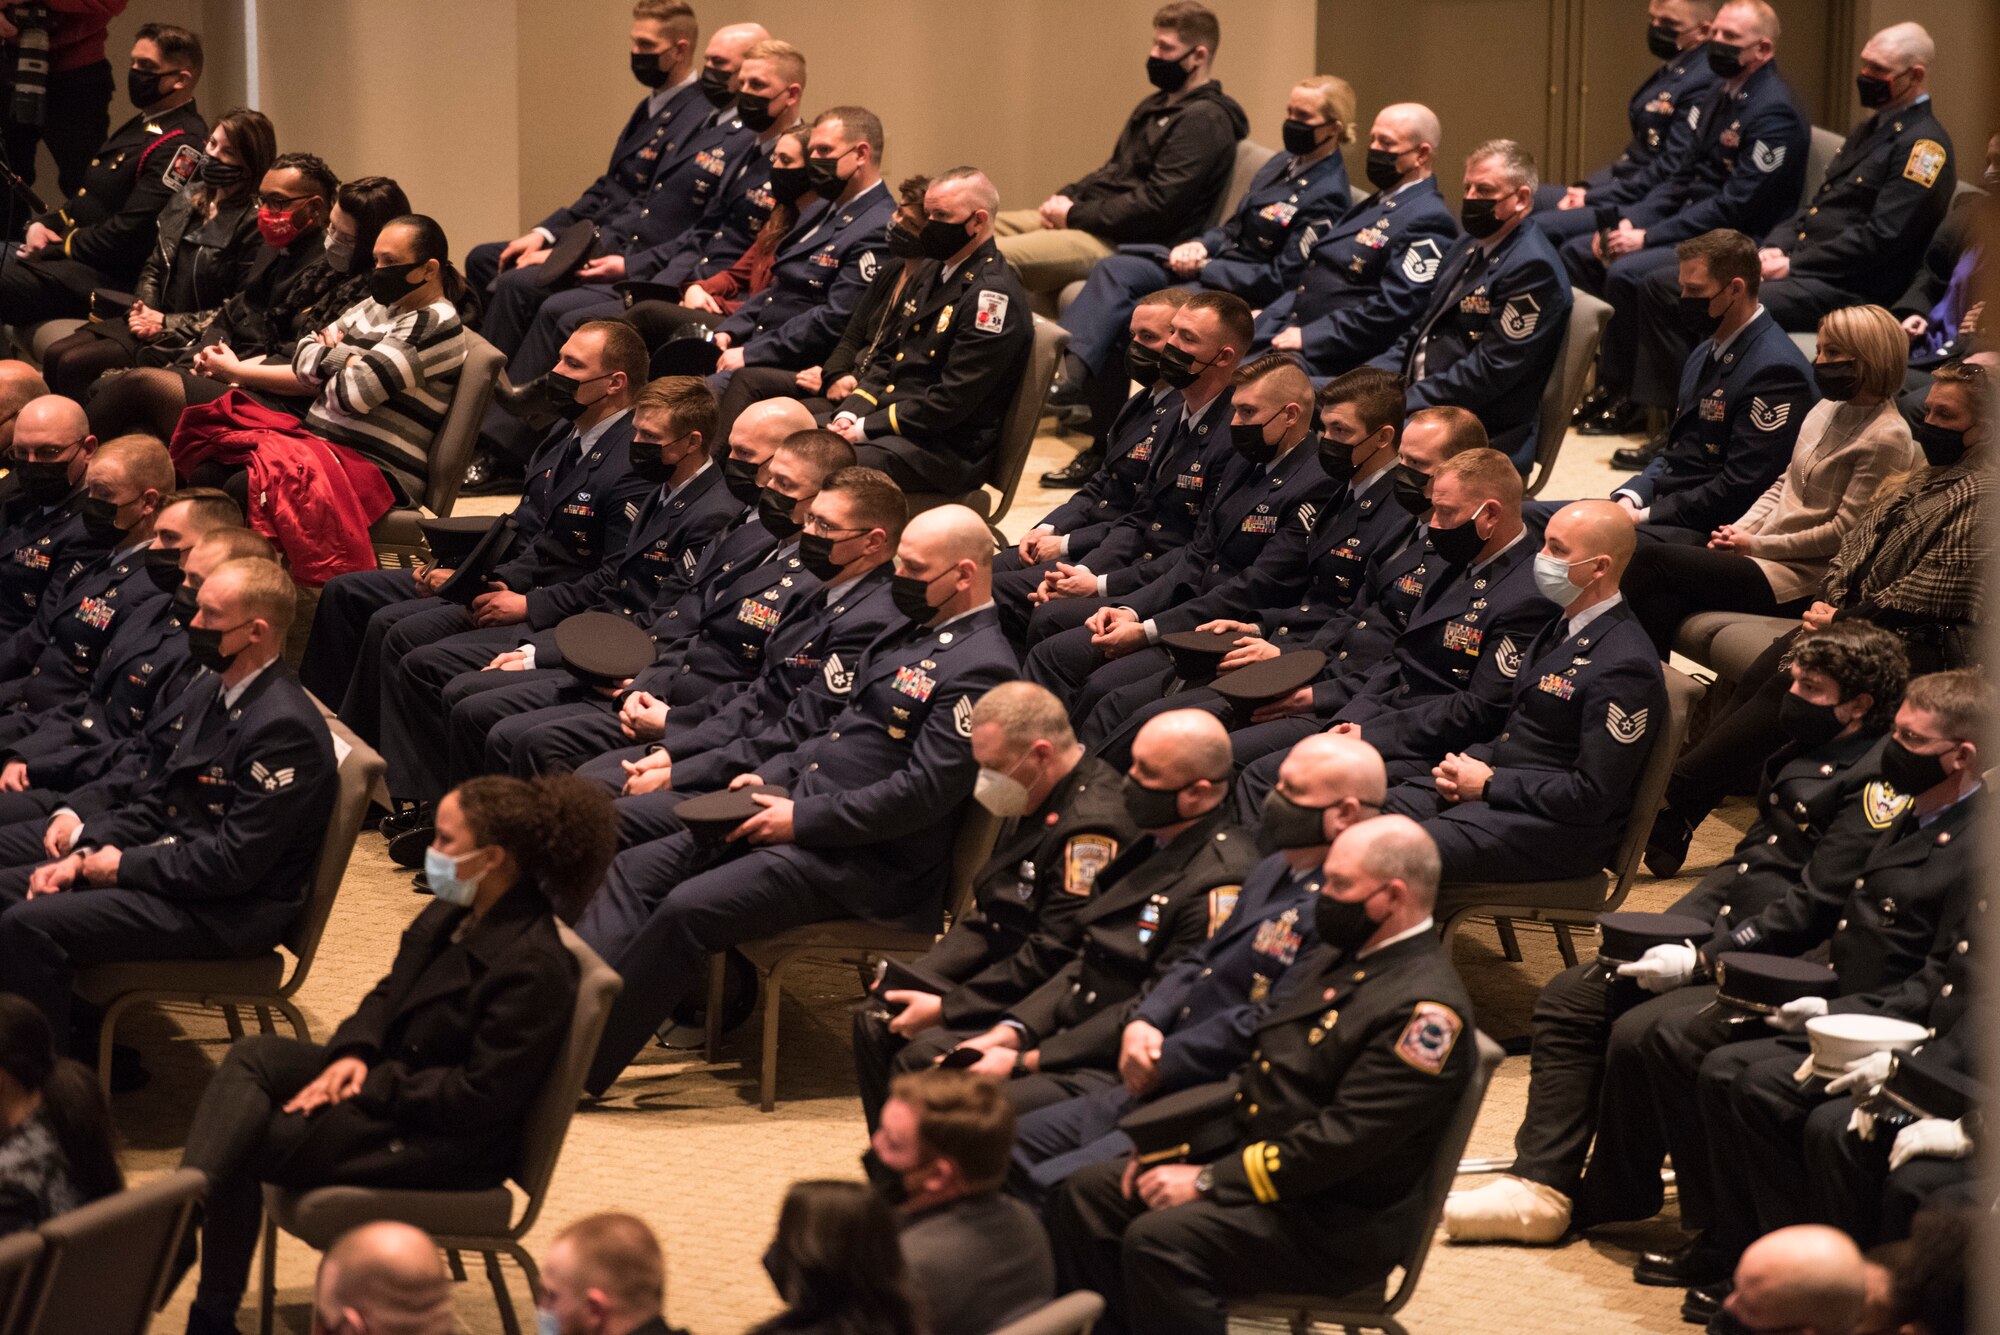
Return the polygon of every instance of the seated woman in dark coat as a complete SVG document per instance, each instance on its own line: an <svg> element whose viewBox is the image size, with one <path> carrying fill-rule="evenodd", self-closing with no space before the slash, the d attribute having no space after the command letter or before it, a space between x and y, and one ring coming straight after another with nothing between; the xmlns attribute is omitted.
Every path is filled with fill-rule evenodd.
<svg viewBox="0 0 2000 1335"><path fill-rule="evenodd" d="M521 1125L567 1034L579 987L578 965L559 937L556 923L579 915L615 851L615 817L601 790L569 775L528 782L498 776L472 779L442 800L425 874L434 902L406 930L391 970L324 1046L266 1035L240 1039L210 1084L194 1118L182 1164L208 1173L200 1283L187 1325L190 1332L232 1332L261 1220L261 1183L300 1189L336 1184L477 1190L499 1185L515 1170Z"/></svg>

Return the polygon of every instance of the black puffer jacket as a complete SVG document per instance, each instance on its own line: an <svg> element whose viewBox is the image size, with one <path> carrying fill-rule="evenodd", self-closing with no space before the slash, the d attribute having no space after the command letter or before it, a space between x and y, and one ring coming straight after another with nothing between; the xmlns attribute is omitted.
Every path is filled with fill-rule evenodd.
<svg viewBox="0 0 2000 1335"><path fill-rule="evenodd" d="M1175 243L1195 237L1209 225L1233 172L1236 144L1248 134L1248 119L1242 108L1223 92L1221 82L1211 80L1172 103L1166 93L1155 93L1137 105L1117 140L1112 156L1101 168L1059 190L1073 201L1066 225L1120 244Z"/></svg>

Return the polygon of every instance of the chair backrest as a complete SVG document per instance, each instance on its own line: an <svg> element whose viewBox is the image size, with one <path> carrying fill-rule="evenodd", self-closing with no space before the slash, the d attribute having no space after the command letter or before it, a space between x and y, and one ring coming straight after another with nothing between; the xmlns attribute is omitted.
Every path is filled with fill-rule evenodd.
<svg viewBox="0 0 2000 1335"><path fill-rule="evenodd" d="M1061 325L1040 315L1033 315L1033 343L1018 388L1005 417L988 481L1000 494L988 522L996 523L1010 508L1024 473L1049 390L1070 336Z"/></svg>
<svg viewBox="0 0 2000 1335"><path fill-rule="evenodd" d="M323 702L317 702L334 741L338 767L336 795L328 819L307 900L282 941L297 962L282 992L288 996L294 993L306 978L340 886L376 784L385 776L385 760L328 710Z"/></svg>
<svg viewBox="0 0 2000 1335"><path fill-rule="evenodd" d="M1811 129L1805 176L1799 207L1804 208L1817 192L1825 178L1829 167L1844 143L1844 136L1835 131L1815 126Z"/></svg>
<svg viewBox="0 0 2000 1335"><path fill-rule="evenodd" d="M1545 385L1540 406L1540 418L1532 476L1525 490L1528 496L1536 496L1548 480L1567 433L1570 416L1581 401L1589 372L1595 361L1598 343L1612 312L1608 303L1587 292L1572 288L1573 303L1556 366Z"/></svg>
<svg viewBox="0 0 2000 1335"><path fill-rule="evenodd" d="M976 802L968 800L964 803L953 847L951 877L943 905L954 922L971 906L977 876L991 856L999 835L1001 819Z"/></svg>
<svg viewBox="0 0 2000 1335"><path fill-rule="evenodd" d="M567 926L558 924L562 941L580 965L579 987L569 1033L523 1124L519 1166L513 1177L528 1198L524 1212L512 1232L517 1239L533 1227L554 1172L593 1057L614 1000L622 987L622 978Z"/></svg>
<svg viewBox="0 0 2000 1335"><path fill-rule="evenodd" d="M1425 1220L1402 1264L1403 1275L1394 1292L1386 1297L1382 1311L1391 1315L1405 1305L1413 1295L1443 1213L1464 1150L1469 1141L1486 1090L1505 1053L1498 1043L1475 1028L1472 1034L1476 1047L1476 1065L1444 1134L1437 1147L1430 1176L1425 1185Z"/></svg>
<svg viewBox="0 0 2000 1335"><path fill-rule="evenodd" d="M1245 138L1237 142L1231 176L1225 190L1219 198L1205 227L1217 226L1236 206L1248 189L1257 172L1275 155L1275 150Z"/></svg>
<svg viewBox="0 0 2000 1335"><path fill-rule="evenodd" d="M994 1330L990 1335L1089 1335L1105 1306L1103 1298L1089 1290L1080 1290L1062 1296L1043 1307Z"/></svg>
<svg viewBox="0 0 2000 1335"><path fill-rule="evenodd" d="M46 1243L38 1233L23 1230L0 1239L0 1335L21 1335L25 1328L23 1319L37 1299L42 1261L46 1251Z"/></svg>
<svg viewBox="0 0 2000 1335"><path fill-rule="evenodd" d="M1624 831L1611 867L1613 882L1605 911L1614 910L1622 903L1633 882L1657 812L1663 804L1675 761L1679 756L1695 706L1706 689L1702 683L1670 666L1663 670L1669 703L1667 725L1656 733L1637 786Z"/></svg>
<svg viewBox="0 0 2000 1335"><path fill-rule="evenodd" d="M49 1252L32 1310L23 1314L22 1330L40 1335L144 1335L170 1275L179 1239L207 1179L199 1170L183 1169L92 1203L48 1221L38 1230Z"/></svg>
<svg viewBox="0 0 2000 1335"><path fill-rule="evenodd" d="M507 358L477 333L466 330L466 355L444 420L430 446L424 506L439 517L448 517L456 503L465 470L471 461L478 439L480 426Z"/></svg>

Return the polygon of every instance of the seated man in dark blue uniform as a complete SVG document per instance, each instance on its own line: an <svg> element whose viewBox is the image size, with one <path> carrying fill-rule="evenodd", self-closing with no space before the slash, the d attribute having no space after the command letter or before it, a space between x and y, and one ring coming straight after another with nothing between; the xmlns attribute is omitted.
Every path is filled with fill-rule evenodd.
<svg viewBox="0 0 2000 1335"><path fill-rule="evenodd" d="M72 981L78 968L114 962L256 956L275 947L305 900L337 778L331 738L318 711L280 658L297 593L288 575L274 563L250 560L226 563L204 583L189 632L194 654L212 673L177 700L171 722L152 733L149 747L128 766L68 796L71 805L52 816L45 838L56 861L33 858L0 875L0 985L40 1006L58 1034L67 1033Z"/></svg>
<svg viewBox="0 0 2000 1335"><path fill-rule="evenodd" d="M907 525L897 552L896 597L911 626L879 639L848 680L849 702L825 733L730 786L767 781L789 790L785 796L758 795L760 810L718 843L684 831L622 852L576 927L625 979L585 1085L594 1094L605 1092L677 1005L701 986L705 958L732 945L816 921L857 916L888 925L937 930L957 819L974 786L978 766L968 746L974 700L1018 670L990 603L991 539L981 518L965 507L945 506L922 513Z"/></svg>
<svg viewBox="0 0 2000 1335"><path fill-rule="evenodd" d="M1175 244L1126 244L1091 269L1081 292L1059 319L1072 336L1050 394L1051 405L1102 405L1107 390L1113 405L1123 400L1126 381L1121 357L1128 318L1137 297L1173 283L1235 292L1254 307L1266 306L1292 286L1304 263L1303 228L1308 222L1343 215L1352 204L1341 146L1354 140L1355 94L1345 79L1317 74L1290 89L1283 132L1284 148L1259 170L1230 216L1195 238Z"/></svg>
<svg viewBox="0 0 2000 1335"><path fill-rule="evenodd" d="M618 320L581 325L565 344L557 366L568 391L557 408L562 421L550 430L530 464L522 497L508 517L517 530L511 549L489 572L486 591L464 607L433 595L454 572L438 561L409 570L362 571L339 575L324 585L301 666L301 681L364 737L374 737L380 689L381 644L391 627L403 626L403 651L481 626L502 625L525 619L529 591L586 575L623 546L645 497L658 487L631 469L631 449L641 389L652 395L646 413L691 451L705 450L714 438L714 395L689 376L647 385L647 350L636 330Z"/></svg>
<svg viewBox="0 0 2000 1335"><path fill-rule="evenodd" d="M1567 506L1550 520L1534 564L1535 584L1563 612L1517 653L1508 712L1476 720L1488 726L1431 739L1442 756L1429 774L1398 783L1390 792L1387 807L1422 820L1438 844L1447 882L1518 881L1587 875L1605 866L1627 818L1654 728L1665 726L1667 700L1659 658L1621 596L1618 585L1635 543L1629 516L1608 501L1582 501Z"/></svg>
<svg viewBox="0 0 2000 1335"><path fill-rule="evenodd" d="M1684 111L1690 104L1704 98L1718 77L1707 59L1706 48L1716 11L1716 0L1649 0L1646 41L1649 52L1662 63L1638 86L1628 103L1627 115L1632 137L1613 161L1566 187L1549 182L1537 191L1536 213L1585 211L1595 224L1598 211L1639 199L1664 165L1672 162L1694 135ZM1552 235L1570 235L1566 221L1546 227Z"/></svg>
<svg viewBox="0 0 2000 1335"><path fill-rule="evenodd" d="M1317 943L1314 909L1331 840L1378 812L1387 787L1381 760L1365 742L1329 734L1303 740L1287 755L1277 788L1260 815L1258 844L1267 854L1244 883L1230 916L1205 942L1154 979L1124 1019L1118 1042L1118 1082L1089 1094L1036 1109L1022 1118L1015 1154L1015 1189L1039 1204L1042 1196L1086 1164L1119 1158L1133 1147L1116 1122L1138 1103L1226 1077L1249 1056L1254 1028L1268 1010L1287 1001L1289 969Z"/></svg>
<svg viewBox="0 0 2000 1335"><path fill-rule="evenodd" d="M104 552L108 541L88 531L79 510L87 465L98 444L82 409L71 399L44 393L16 407L6 461L17 486L5 503L5 528L0 530L0 636L10 635L34 621L44 594Z"/></svg>
<svg viewBox="0 0 2000 1335"><path fill-rule="evenodd" d="M1571 310L1570 285L1554 250L1530 215L1538 176L1533 156L1512 140L1491 140L1474 149L1466 163L1460 218L1468 237L1449 258L1431 289L1428 308L1392 348L1369 363L1405 376L1409 411L1438 404L1464 407L1480 415L1494 448L1508 454L1525 473L1536 450L1541 396L1548 377L1554 373Z"/></svg>
<svg viewBox="0 0 2000 1335"><path fill-rule="evenodd" d="M1228 1299L1271 1290L1272 1286L1342 1296L1381 1285L1426 1225L1423 1188L1477 1061L1470 1002L1436 936L1431 915L1438 884L1438 856L1421 829L1406 819L1385 817L1361 822L1334 840L1314 910L1319 943L1289 968L1287 998L1267 1011L1255 1026L1232 1113L1233 1144L1209 1164L1165 1163L1143 1168L1133 1159L1092 1164L1068 1178L1051 1206L1051 1231L1061 1287L1103 1293L1109 1309L1099 1331L1151 1335L1224 1335Z"/></svg>
<svg viewBox="0 0 2000 1335"><path fill-rule="evenodd" d="M1441 196L1434 178L1434 153L1442 134L1435 113L1420 103L1388 105L1376 116L1369 138L1367 173L1376 192L1357 203L1348 203L1302 223L1298 244L1304 263L1295 267L1297 285L1272 299L1257 313L1255 348L1299 355L1315 378L1342 374L1384 353L1419 317L1460 235L1456 218Z"/></svg>

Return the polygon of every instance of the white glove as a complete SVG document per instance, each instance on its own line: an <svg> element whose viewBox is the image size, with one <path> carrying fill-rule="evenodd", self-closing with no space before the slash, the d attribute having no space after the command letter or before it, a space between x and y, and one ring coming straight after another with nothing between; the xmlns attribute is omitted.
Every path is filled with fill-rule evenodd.
<svg viewBox="0 0 2000 1335"><path fill-rule="evenodd" d="M1828 1011L1827 999L1816 997L1802 997L1786 1003L1775 1013L1765 1017L1768 1024L1786 1033L1801 1033L1810 1019L1825 1015Z"/></svg>
<svg viewBox="0 0 2000 1335"><path fill-rule="evenodd" d="M1693 976L1699 954L1690 941L1680 944L1657 945L1646 950L1639 960L1618 966L1617 975L1633 979L1641 988L1654 993L1665 993L1687 984Z"/></svg>
<svg viewBox="0 0 2000 1335"><path fill-rule="evenodd" d="M1846 1064L1843 1074L1829 1081L1826 1093L1834 1095L1850 1092L1869 1093L1885 1082L1889 1075L1894 1056L1890 1051L1885 1050L1869 1054Z"/></svg>
<svg viewBox="0 0 2000 1335"><path fill-rule="evenodd" d="M1974 1145L1959 1121L1939 1118L1924 1118L1906 1126L1895 1138L1889 1156L1889 1168L1893 1171L1914 1158L1964 1159L1972 1154Z"/></svg>

